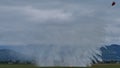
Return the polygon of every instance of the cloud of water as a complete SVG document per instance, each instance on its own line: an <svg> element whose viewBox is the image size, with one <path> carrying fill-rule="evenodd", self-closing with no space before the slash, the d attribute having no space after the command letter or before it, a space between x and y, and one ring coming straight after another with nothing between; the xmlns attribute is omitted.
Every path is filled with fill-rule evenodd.
<svg viewBox="0 0 120 68"><path fill-rule="evenodd" d="M35 62L38 66L80 66L84 67L87 66L91 66L93 60L97 63L96 59L100 61L102 61L102 60L99 55L101 55L101 51L98 49L104 45L105 44L103 44L105 40L105 23L102 23L98 20L94 22L89 22L88 18L87 21L80 22L74 21L70 21L74 23L70 24L72 23L68 23L64 25L60 24L58 25L55 24L49 25L44 26L43 32L41 32L42 36L37 38L40 39L42 38L41 43L33 44L30 45L26 47L28 49L28 53L26 50L26 53L30 54L34 58ZM94 19L90 19L90 21L92 20L96 20Z"/></svg>
<svg viewBox="0 0 120 68"><path fill-rule="evenodd" d="M88 23L90 22L83 24L83 23L78 25L78 26L73 27L72 25L69 29L66 30L62 28L64 27L58 27L53 31L50 29L47 30L50 31L46 36L47 36L46 41L49 41L49 43L45 43L38 47L37 45L37 49L38 48L37 52L34 52L35 58L36 56L36 61L37 65L42 66L55 66L53 65L62 66L86 66L91 64L93 59L95 62L96 58L101 61L100 56L99 58L98 54L100 55L101 54L99 50L99 49L103 44L101 43L103 43L105 38L104 33L104 25L100 23Z"/></svg>

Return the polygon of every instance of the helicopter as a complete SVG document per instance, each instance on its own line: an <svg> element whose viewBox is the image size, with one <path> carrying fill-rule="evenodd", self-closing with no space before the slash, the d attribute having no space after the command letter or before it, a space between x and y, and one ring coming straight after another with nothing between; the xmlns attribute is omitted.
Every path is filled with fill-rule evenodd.
<svg viewBox="0 0 120 68"><path fill-rule="evenodd" d="M115 6L116 4L116 2L114 0L111 5L111 6Z"/></svg>

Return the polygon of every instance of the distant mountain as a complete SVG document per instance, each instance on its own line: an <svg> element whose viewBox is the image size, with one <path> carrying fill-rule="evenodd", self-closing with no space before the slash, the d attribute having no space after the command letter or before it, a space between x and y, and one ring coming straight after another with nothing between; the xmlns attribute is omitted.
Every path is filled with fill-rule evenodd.
<svg viewBox="0 0 120 68"><path fill-rule="evenodd" d="M31 61L32 60L32 56L31 58L32 54L31 56L27 56L30 54L26 54L29 53L31 53L32 51L34 56L34 50L33 52L32 49L36 50L35 53L39 52L38 53L42 52L42 50L46 50L45 49L48 50L50 47L53 47L52 45L49 47L43 46L40 47L40 48L36 46L35 48L34 45L30 45L29 48L30 50L31 48L30 52L29 51L28 49L28 51L23 48L25 47L19 46L0 46L0 61L6 61L11 60L16 61L14 60L28 61L28 60ZM101 47L100 49L102 53L102 56L101 56L104 62L105 61L109 61L113 60L116 61L120 61L120 45L115 44L111 44L111 45L105 47ZM64 56L64 53L62 53L60 54ZM46 56L47 52L46 52L45 56L46 55L45 57L47 57L47 54ZM67 50L65 49L67 48L63 49L63 50ZM23 52L27 52L25 53ZM46 48L47 48L49 48L47 49Z"/></svg>
<svg viewBox="0 0 120 68"><path fill-rule="evenodd" d="M113 60L116 61L120 61L120 45L115 44L111 44L110 46L103 47L101 48L102 54L102 59L105 61L109 61Z"/></svg>
<svg viewBox="0 0 120 68"><path fill-rule="evenodd" d="M17 60L21 61L21 62L30 60L30 58L27 58L29 57L25 55L10 49L0 49L0 61L19 61Z"/></svg>

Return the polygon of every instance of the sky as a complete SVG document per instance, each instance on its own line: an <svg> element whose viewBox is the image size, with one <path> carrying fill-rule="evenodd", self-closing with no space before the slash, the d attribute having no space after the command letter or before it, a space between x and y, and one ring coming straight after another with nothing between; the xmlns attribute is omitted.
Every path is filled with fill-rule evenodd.
<svg viewBox="0 0 120 68"><path fill-rule="evenodd" d="M105 24L101 24L104 26L105 32L105 37L106 43L104 44L111 44L113 43L120 44L120 1L118 0L113 0L117 3L116 5L112 7L111 4L114 1L112 0L0 0L0 45L19 45L38 44L45 44L43 43L49 44L53 44L53 42L56 44L64 43L65 44L69 42L71 44L79 44L79 39L80 41L79 35L81 32L79 34L79 29L84 32L85 31L81 28L83 27L85 30L85 27L79 24L86 24L86 29L87 28L88 28L90 24L87 24L88 22L91 23L95 23L97 22L98 24L103 23ZM95 24L94 27L97 27ZM52 41L51 39L52 37Z"/></svg>

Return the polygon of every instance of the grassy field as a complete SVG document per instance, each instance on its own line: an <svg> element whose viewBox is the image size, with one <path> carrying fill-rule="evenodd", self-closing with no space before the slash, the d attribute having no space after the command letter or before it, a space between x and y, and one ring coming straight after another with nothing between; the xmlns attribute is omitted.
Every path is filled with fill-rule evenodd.
<svg viewBox="0 0 120 68"><path fill-rule="evenodd" d="M94 65L90 68L120 68L120 64L95 64L97 65Z"/></svg>
<svg viewBox="0 0 120 68"><path fill-rule="evenodd" d="M0 64L0 68L40 68L35 66L34 65L24 64L23 64Z"/></svg>
<svg viewBox="0 0 120 68"><path fill-rule="evenodd" d="M19 64L0 64L0 68L40 68L42 67L37 67L33 65L29 65ZM97 65L93 65L92 67L84 67L87 68L120 68L120 64L95 64ZM52 68L69 68L67 67L49 67ZM75 68L77 67L72 67ZM79 66L79 68L80 68L80 67ZM82 68L82 67L81 66L81 68Z"/></svg>

